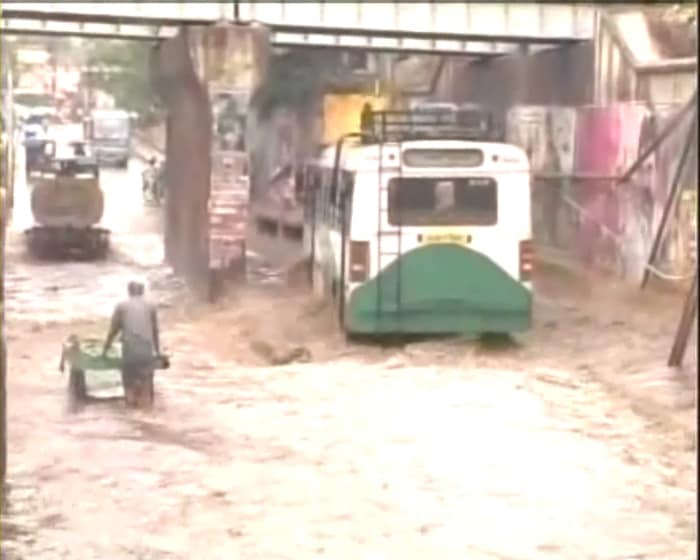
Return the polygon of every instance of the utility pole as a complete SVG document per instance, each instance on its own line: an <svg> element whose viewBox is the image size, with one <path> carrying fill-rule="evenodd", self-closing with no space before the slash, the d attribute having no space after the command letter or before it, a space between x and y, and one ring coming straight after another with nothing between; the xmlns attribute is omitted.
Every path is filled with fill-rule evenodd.
<svg viewBox="0 0 700 560"><path fill-rule="evenodd" d="M685 301L681 317L674 340L668 362L669 367L679 367L682 363L690 335L692 331L693 322L697 315L698 303L698 273L696 272L692 284Z"/></svg>

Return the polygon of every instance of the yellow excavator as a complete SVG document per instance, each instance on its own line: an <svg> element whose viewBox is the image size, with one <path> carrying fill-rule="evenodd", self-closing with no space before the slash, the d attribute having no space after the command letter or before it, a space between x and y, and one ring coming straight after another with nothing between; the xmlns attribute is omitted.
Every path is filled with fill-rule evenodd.
<svg viewBox="0 0 700 560"><path fill-rule="evenodd" d="M100 187L99 168L96 159L85 142L71 142L61 146L52 140L46 143L43 156L39 165L39 176L32 179L31 209L35 224L25 232L30 252L37 257L46 259L61 258L92 260L104 258L109 250L110 231L98 226L104 212L104 194Z"/></svg>

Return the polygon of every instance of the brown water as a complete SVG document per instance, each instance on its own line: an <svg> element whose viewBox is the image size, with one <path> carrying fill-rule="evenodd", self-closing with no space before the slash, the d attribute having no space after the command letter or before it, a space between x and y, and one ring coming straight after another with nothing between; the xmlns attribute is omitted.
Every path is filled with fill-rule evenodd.
<svg viewBox="0 0 700 560"><path fill-rule="evenodd" d="M157 213L130 216L115 238L115 256L102 265L48 265L27 261L16 236L9 252L8 294L10 477L9 511L3 522L3 548L7 557L30 559L344 559L534 559L691 558L695 548L694 404L688 380L663 369L675 325L675 309L669 300L643 301L550 274L538 278L537 326L516 345L499 350L460 340L423 342L391 347L348 345L338 333L329 311L300 294L260 281L276 274L256 256L250 283L213 308L192 304L156 257ZM151 296L161 302L165 343L174 366L156 377L156 409L150 413L126 411L119 400L90 405L77 415L66 412L66 379L57 371L59 345L69 332L103 332L110 307L122 296L125 279L137 273L151 278ZM306 349L312 361L272 366L297 346ZM135 172L115 176L114 183L138 193Z"/></svg>

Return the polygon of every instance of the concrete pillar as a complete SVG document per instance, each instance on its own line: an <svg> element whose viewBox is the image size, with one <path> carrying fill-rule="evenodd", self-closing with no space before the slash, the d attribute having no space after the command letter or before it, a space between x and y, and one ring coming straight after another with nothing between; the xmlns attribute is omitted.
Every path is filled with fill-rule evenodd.
<svg viewBox="0 0 700 560"><path fill-rule="evenodd" d="M232 270L240 270L244 264L249 200L249 161L245 135L245 125L252 95L264 80L270 54L269 32L263 26L223 24L182 28L177 36L162 43L153 53L151 69L154 86L163 100L169 114L166 144L166 186L169 196L166 213L166 230L168 234L168 258L174 269L185 276L191 286L202 295L210 295L212 279Z"/></svg>
<svg viewBox="0 0 700 560"><path fill-rule="evenodd" d="M529 104L529 82L532 78L529 74L529 60L530 50L527 44L521 44L518 48L517 54L513 55L519 59L519 63L515 65L516 71L516 76L514 82L514 88L511 94L510 106L522 104Z"/></svg>

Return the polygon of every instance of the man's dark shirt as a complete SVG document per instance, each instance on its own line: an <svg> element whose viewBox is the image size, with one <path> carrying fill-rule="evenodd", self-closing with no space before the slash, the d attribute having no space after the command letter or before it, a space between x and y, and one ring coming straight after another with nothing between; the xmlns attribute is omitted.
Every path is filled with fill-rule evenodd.
<svg viewBox="0 0 700 560"><path fill-rule="evenodd" d="M117 305L113 314L110 332L115 334L121 331L122 347L122 361L128 365L144 365L152 363L155 356L159 350L157 313L155 307L148 303L142 296L133 296Z"/></svg>

